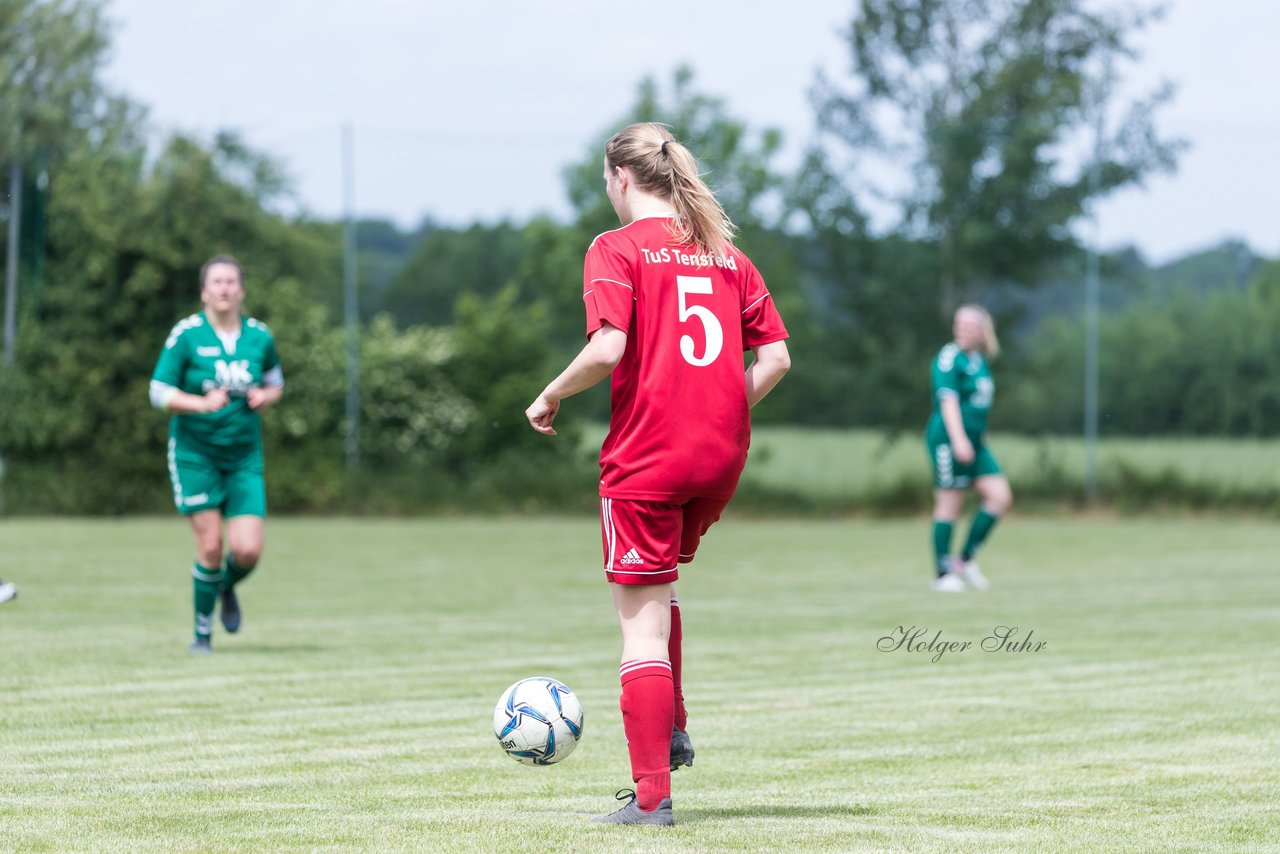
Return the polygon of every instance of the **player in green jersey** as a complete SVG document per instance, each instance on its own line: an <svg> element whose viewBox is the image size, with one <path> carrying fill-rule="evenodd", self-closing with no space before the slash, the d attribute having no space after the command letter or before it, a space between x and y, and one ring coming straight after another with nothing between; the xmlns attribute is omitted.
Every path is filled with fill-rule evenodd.
<svg viewBox="0 0 1280 854"><path fill-rule="evenodd" d="M988 361L1000 352L992 318L984 308L976 305L962 305L956 312L953 325L954 341L941 348L932 365L933 410L924 436L934 475L933 536L936 574L932 589L942 592L963 592L967 585L984 591L990 584L973 559L1000 518L1012 504L1011 489L984 437L995 388ZM971 487L978 493L981 503L958 558L950 554L954 524L962 511L965 493Z"/></svg>
<svg viewBox="0 0 1280 854"><path fill-rule="evenodd" d="M281 399L284 381L274 339L264 323L240 313L244 296L242 267L234 257L224 254L210 259L200 271L202 311L176 323L166 340L149 385L152 405L172 413L168 445L168 464L177 510L188 518L195 536L196 556L193 571L195 634L191 652L211 652L212 615L217 598L221 597L221 620L228 633L238 631L242 616L234 587L256 567L263 548L266 505L259 412ZM223 520L229 548L223 557Z"/></svg>

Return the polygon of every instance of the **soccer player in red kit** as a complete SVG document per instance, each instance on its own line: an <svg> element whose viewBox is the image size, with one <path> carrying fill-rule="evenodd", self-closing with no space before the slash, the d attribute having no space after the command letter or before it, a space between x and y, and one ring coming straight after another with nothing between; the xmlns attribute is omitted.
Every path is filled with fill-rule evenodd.
<svg viewBox="0 0 1280 854"><path fill-rule="evenodd" d="M673 588L680 564L692 561L701 537L720 515L734 493L746 459L750 433L749 410L769 392L790 367L786 330L758 270L731 243L734 227L698 173L695 157L661 125L649 123L628 126L605 144L604 188L623 226L595 238L583 266L588 345L527 409L532 428L550 436L561 401L611 376L611 426L602 447L600 486L604 567L622 632L621 707L636 790L618 793L629 802L596 822L671 825L670 771L693 762L680 683L682 631ZM749 348L755 356L744 372L741 353Z"/></svg>

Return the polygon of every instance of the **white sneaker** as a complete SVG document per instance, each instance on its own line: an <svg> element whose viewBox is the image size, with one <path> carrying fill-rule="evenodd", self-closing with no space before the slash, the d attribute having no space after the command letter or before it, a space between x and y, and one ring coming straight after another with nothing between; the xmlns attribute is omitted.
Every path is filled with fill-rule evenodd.
<svg viewBox="0 0 1280 854"><path fill-rule="evenodd" d="M964 581L977 590L987 590L990 586L990 582L981 571L977 562L972 560L963 563L962 576Z"/></svg>
<svg viewBox="0 0 1280 854"><path fill-rule="evenodd" d="M0 579L0 603L7 602L17 596L17 588L15 584L11 582L4 582Z"/></svg>
<svg viewBox="0 0 1280 854"><path fill-rule="evenodd" d="M938 576L932 583L932 590L936 592L957 593L962 593L966 591L966 585L959 576L953 573L948 573Z"/></svg>

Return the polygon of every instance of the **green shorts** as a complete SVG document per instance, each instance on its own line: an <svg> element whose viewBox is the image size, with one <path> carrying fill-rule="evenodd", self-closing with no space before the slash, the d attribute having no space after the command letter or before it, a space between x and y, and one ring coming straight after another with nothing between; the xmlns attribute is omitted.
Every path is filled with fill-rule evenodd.
<svg viewBox="0 0 1280 854"><path fill-rule="evenodd" d="M261 446L251 446L239 454L215 455L198 451L171 436L168 447L168 465L176 508L182 515L189 515L211 509L221 510L224 517L245 516L266 517L266 498Z"/></svg>
<svg viewBox="0 0 1280 854"><path fill-rule="evenodd" d="M1003 474L998 462L985 443L980 440L972 442L974 450L974 459L966 465L955 460L950 440L936 441L927 436L926 445L932 467L934 487L941 489L965 489L971 487L975 479L986 476Z"/></svg>

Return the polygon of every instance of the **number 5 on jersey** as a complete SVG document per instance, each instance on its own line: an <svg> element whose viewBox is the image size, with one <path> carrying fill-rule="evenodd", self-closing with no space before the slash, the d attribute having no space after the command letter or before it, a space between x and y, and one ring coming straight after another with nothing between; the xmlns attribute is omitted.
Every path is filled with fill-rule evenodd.
<svg viewBox="0 0 1280 854"><path fill-rule="evenodd" d="M712 279L708 277L677 275L677 281L679 308L679 319L682 323L694 318L700 320L704 328L706 346L701 358L695 357L694 350L696 345L693 336L683 335L680 340L680 348L683 358L691 365L700 367L711 364L720 354L723 344L723 330L718 320L712 311L705 306L687 303L687 295L692 294L712 295Z"/></svg>

